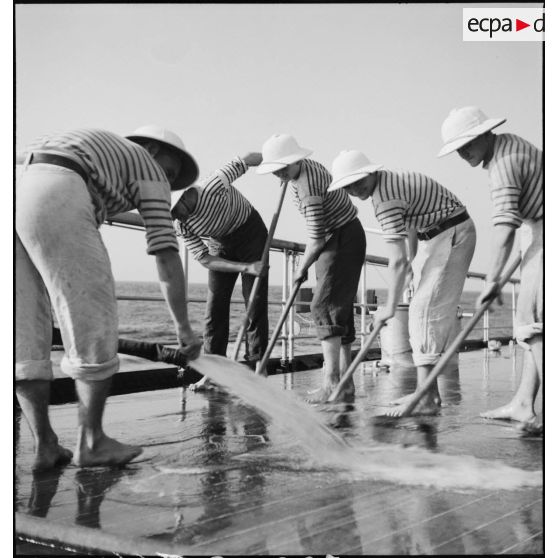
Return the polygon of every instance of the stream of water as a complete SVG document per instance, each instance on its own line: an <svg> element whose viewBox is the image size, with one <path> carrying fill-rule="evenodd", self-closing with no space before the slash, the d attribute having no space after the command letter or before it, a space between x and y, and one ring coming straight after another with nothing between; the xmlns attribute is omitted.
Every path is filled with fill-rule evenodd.
<svg viewBox="0 0 558 558"><path fill-rule="evenodd" d="M440 488L515 489L542 485L542 471L529 471L511 467L499 462L481 459L468 455L446 455L415 448L406 448L389 444L378 444L374 448L363 451L351 446L333 430L329 428L314 409L296 399L293 393L278 389L263 377L256 375L247 367L224 357L213 355L203 355L189 365L208 377L288 431L308 452L309 459L322 465L338 469L357 478L364 478L408 484L434 486Z"/></svg>

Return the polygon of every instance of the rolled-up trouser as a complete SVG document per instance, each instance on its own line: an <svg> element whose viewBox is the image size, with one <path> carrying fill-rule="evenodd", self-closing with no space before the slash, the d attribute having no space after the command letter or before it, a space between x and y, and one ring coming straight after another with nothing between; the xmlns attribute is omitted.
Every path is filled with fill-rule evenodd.
<svg viewBox="0 0 558 558"><path fill-rule="evenodd" d="M432 239L425 241L419 241L417 253L412 263L415 292L409 307L409 332L414 364L418 366L435 364L452 341L451 335L454 330L457 309L462 293L467 272L474 252L476 241L476 233L473 221L469 219L444 231Z"/></svg>
<svg viewBox="0 0 558 558"><path fill-rule="evenodd" d="M85 183L79 175L69 169L49 164L36 164L28 167L21 173L16 189L16 380L52 380L52 368L50 356L52 333L51 305L55 312L61 331L65 352L61 365L62 371L75 379L90 380L103 380L113 375L118 369L117 345L118 341L117 306L113 277L107 252L96 224L93 205Z"/></svg>
<svg viewBox="0 0 558 558"><path fill-rule="evenodd" d="M516 318L516 337L519 342L523 342L537 335L542 335L544 322L543 313L543 263L542 259L543 249L542 229L543 219L536 221L525 221L523 225L519 230L522 258L520 272L520 289L517 301Z"/></svg>
<svg viewBox="0 0 558 558"><path fill-rule="evenodd" d="M359 219L355 219L332 232L317 260L315 266L317 282L311 305L311 314L316 326L317 334L320 340L340 336L344 345L352 343L355 339L354 312L354 300L357 292L360 275L365 260L366 246L366 240L364 231Z"/></svg>
<svg viewBox="0 0 558 558"><path fill-rule="evenodd" d="M204 353L226 356L229 334L230 302L238 273L209 270L208 277L208 295L205 318L204 341ZM246 222L226 237L209 239L209 254L236 262L252 262L261 260L267 237L268 231L257 210L253 210ZM268 275L261 278L252 311L249 316L246 332L249 352L243 357L250 361L259 360L265 352L268 342ZM242 273L242 292L247 306L256 276Z"/></svg>

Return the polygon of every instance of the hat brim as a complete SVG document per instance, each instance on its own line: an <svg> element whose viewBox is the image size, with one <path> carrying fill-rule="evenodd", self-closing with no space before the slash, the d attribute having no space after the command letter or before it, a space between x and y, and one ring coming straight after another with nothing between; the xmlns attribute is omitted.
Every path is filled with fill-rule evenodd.
<svg viewBox="0 0 558 558"><path fill-rule="evenodd" d="M197 185L193 184L184 189L182 189L171 191L171 204L170 209L172 213L173 210L186 193L187 192L193 188L196 188Z"/></svg>
<svg viewBox="0 0 558 558"><path fill-rule="evenodd" d="M368 175L373 173L383 168L383 165L377 164L371 164L363 167L348 175L342 176L333 180L328 188L328 191L333 191L338 190L356 182L364 178Z"/></svg>
<svg viewBox="0 0 558 558"><path fill-rule="evenodd" d="M181 163L181 167L178 175L171 185L171 190L181 190L193 184L197 179L199 175L199 168L194 158L187 152L167 142L157 139L151 137L131 135L126 135L125 138L135 143L139 143L147 141L155 141L162 144L173 151L179 156Z"/></svg>
<svg viewBox="0 0 558 558"><path fill-rule="evenodd" d="M295 163L307 157L313 153L313 151L305 148L301 148L299 152L288 156L278 160L277 161L263 162L256 168L255 172L258 174L267 174L272 173L285 167L290 164Z"/></svg>
<svg viewBox="0 0 558 558"><path fill-rule="evenodd" d="M439 152L437 156L442 157L451 153L457 150L481 135L491 130L504 123L508 119L503 118L499 119L489 119L468 131L464 134L446 143Z"/></svg>
<svg viewBox="0 0 558 558"><path fill-rule="evenodd" d="M186 190L180 189L182 190L176 190L171 192L171 201L170 208L171 212L178 203L182 197L185 191Z"/></svg>

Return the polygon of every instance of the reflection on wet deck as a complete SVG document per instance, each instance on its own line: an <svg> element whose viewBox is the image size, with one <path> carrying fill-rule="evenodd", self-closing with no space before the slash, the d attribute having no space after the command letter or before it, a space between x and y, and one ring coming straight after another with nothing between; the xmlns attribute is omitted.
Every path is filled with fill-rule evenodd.
<svg viewBox="0 0 558 558"><path fill-rule="evenodd" d="M542 554L542 488L525 488L511 491L470 489L444 490L351 477L311 461L292 436L226 394L203 395L172 389L111 397L106 414L107 432L119 439L145 446L140 461L120 470L67 468L39 475L28 473L32 440L26 424L21 423L17 440L16 507L23 516L41 518L52 531L76 532L85 547L95 544L104 551L134 548L152 548L161 552L199 555L436 554ZM469 353L460 354L460 372L450 372L442 379L441 394L445 404L439 416L388 421L379 417L387 402L413 389L413 375L408 371L380 372L369 363L356 374L357 397L353 408L323 412L353 447L372 450L375 442L422 447L438 453L471 455L530 470L542 469L542 440L522 436L512 425L478 418L479 412L506 402L516 387L521 362L506 347L501 354ZM320 382L320 370L270 377L276 386L293 390L301 397ZM75 419L75 404L53 407L52 421L63 443L71 446ZM22 543L19 554L30 548Z"/></svg>

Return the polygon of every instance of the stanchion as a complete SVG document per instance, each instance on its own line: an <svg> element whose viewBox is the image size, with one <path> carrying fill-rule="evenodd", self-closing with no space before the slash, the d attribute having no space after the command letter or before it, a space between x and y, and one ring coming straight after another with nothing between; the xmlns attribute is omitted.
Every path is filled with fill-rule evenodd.
<svg viewBox="0 0 558 558"><path fill-rule="evenodd" d="M266 351L260 361L256 370L256 373L260 375L267 375L266 371L267 363L273 350L275 344L280 334L283 325L295 300L303 281L297 281L293 286L293 288L287 301L267 347Z"/></svg>

